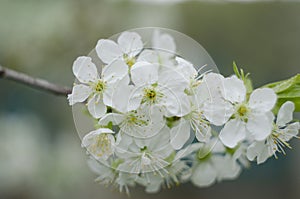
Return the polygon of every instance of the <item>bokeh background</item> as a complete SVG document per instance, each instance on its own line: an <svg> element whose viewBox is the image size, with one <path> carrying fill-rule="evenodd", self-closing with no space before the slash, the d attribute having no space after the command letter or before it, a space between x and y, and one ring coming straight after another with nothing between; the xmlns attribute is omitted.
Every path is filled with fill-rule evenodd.
<svg viewBox="0 0 300 199"><path fill-rule="evenodd" d="M221 73L228 75L232 73L232 61L234 60L246 71L251 72L256 88L266 83L287 78L300 72L300 3L288 1L248 1L233 2L213 0L209 1L135 0L84 1L76 0L0 0L0 64L63 85L71 86L73 82L72 64L77 56L88 54L99 38L105 38L128 29L149 26L156 26L173 29L185 33L199 42L213 58ZM94 183L95 175L90 171L86 163L87 156L80 146L80 141L74 126L71 107L68 106L66 98L54 96L10 81L0 79L0 198L6 199L91 198L89 199L127 198L127 196ZM282 156L277 160L272 159L260 166L252 165L251 170L245 170L237 180L220 183L209 188L200 189L188 184L152 195L145 194L142 188L131 189L131 198L201 198L205 199L234 198L250 199L254 198L275 199L283 198L296 199L300 198L300 142L296 140L292 143L294 150L287 150L288 156Z"/></svg>

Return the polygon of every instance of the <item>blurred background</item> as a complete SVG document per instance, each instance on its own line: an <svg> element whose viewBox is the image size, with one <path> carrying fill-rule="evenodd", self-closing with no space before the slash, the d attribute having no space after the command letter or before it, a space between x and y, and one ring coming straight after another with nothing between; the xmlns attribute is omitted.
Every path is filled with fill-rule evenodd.
<svg viewBox="0 0 300 199"><path fill-rule="evenodd" d="M53 0L0 0L0 64L62 85L71 86L73 82L72 65L77 56L88 54L99 38L105 38L128 29L149 26L157 26L177 30L197 40L213 58L221 73L228 75L232 73L232 61L234 60L246 71L250 71L256 87L271 82L287 78L300 72L300 3L289 1L225 1L219 0L204 1L168 0L111 0L107 1ZM86 163L87 156L80 146L80 140L76 132L72 116L72 111L64 97L58 97L6 80L0 79L0 199L71 198L127 198L127 196L94 183L95 175L90 171ZM252 165L251 170L245 170L237 180L225 182L203 189L187 184L152 195L145 194L141 188L131 190L131 198L180 198L184 197L209 199L230 198L252 198L277 199L281 198L300 199L300 142L296 140L292 144L295 149L287 151L287 156L279 156L278 160L272 159L260 166Z"/></svg>

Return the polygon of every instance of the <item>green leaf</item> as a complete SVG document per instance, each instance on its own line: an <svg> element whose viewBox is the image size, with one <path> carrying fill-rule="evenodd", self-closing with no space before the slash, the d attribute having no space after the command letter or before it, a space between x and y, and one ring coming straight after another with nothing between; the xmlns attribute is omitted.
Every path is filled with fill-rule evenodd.
<svg viewBox="0 0 300 199"><path fill-rule="evenodd" d="M297 74L297 75L289 79L273 83L268 84L262 87L272 88L274 90L278 97L278 99L275 109L274 107L274 112L277 113L281 105L287 101L292 101L295 105L295 110L296 112L300 112L300 74Z"/></svg>

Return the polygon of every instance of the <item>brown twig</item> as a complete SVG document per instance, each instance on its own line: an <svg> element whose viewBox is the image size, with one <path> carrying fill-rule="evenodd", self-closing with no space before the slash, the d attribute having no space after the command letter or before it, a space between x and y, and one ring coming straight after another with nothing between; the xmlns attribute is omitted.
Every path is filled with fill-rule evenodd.
<svg viewBox="0 0 300 199"><path fill-rule="evenodd" d="M39 78L35 78L23 73L10 69L3 67L0 64L0 78L4 78L12 80L29 86L37 89L51 93L56 95L60 95L65 96L70 93L71 93L71 89L67 87L58 86L58 85L51 83L45 80Z"/></svg>

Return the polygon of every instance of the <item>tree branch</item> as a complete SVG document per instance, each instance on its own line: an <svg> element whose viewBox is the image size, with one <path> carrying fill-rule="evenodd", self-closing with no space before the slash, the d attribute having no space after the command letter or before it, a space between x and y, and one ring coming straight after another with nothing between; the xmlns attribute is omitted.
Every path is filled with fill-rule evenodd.
<svg viewBox="0 0 300 199"><path fill-rule="evenodd" d="M37 89L51 93L57 95L66 96L66 95L71 93L71 89L67 87L62 87L42 79L32 77L26 74L10 69L3 67L0 64L0 78L4 78L12 80L26 85Z"/></svg>

